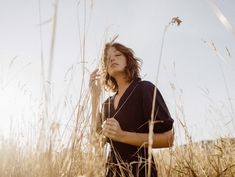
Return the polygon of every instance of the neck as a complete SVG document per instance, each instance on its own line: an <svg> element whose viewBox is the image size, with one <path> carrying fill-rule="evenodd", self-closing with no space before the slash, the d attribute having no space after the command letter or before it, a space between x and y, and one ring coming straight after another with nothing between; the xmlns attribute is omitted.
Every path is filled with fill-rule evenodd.
<svg viewBox="0 0 235 177"><path fill-rule="evenodd" d="M125 78L121 77L123 78L115 78L118 85L118 95L122 95L128 87L129 86L131 82L128 82Z"/></svg>

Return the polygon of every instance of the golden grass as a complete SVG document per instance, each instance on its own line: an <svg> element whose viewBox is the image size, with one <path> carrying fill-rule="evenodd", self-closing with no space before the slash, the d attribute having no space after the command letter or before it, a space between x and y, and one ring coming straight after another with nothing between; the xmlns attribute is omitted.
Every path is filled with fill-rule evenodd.
<svg viewBox="0 0 235 177"><path fill-rule="evenodd" d="M229 138L222 138L212 141L203 141L184 145L175 147L172 149L165 150L161 150L156 153L156 158L157 164L159 171L160 176L184 177L188 176L199 177L206 177L210 176L215 177L220 176L226 177L230 177L235 176L235 139Z"/></svg>
<svg viewBox="0 0 235 177"><path fill-rule="evenodd" d="M31 152L30 148L24 147L20 147L15 140L1 140L0 149L0 176L4 177L71 177L85 176L87 177L100 177L104 176L105 168L105 153L99 140L93 138L93 142L83 143L86 146L82 148L82 139L78 140L74 148L65 148L60 151L56 151L55 149L46 149L45 151L33 150ZM178 146L176 146L170 149L161 149L154 153L155 161L156 159L159 176L166 177L164 176L175 177L186 177L191 176L196 177L210 176L214 177L218 176L229 177L235 176L235 139L224 139L222 138L214 141L205 141Z"/></svg>
<svg viewBox="0 0 235 177"><path fill-rule="evenodd" d="M84 176L103 176L104 172L104 167L105 161L103 153L104 151L100 146L99 141L93 142L93 144L87 143L84 151L83 149L82 151L81 142L78 140L77 144L73 147L65 148L60 151L56 151L55 149L48 148L43 151L34 149L35 150L31 151L26 147L20 147L15 140L10 141L6 140L1 140L0 149L0 176L3 177L58 177L67 176L65 177L73 176L71 177Z"/></svg>

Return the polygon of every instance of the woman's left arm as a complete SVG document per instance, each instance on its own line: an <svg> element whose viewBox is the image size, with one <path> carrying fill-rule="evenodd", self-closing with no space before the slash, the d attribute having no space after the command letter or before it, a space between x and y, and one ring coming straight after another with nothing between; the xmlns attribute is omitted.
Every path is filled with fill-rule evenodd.
<svg viewBox="0 0 235 177"><path fill-rule="evenodd" d="M113 118L108 118L104 123L102 127L103 127L102 131L104 136L105 136L112 139L113 140L127 144L133 145L136 146L148 146L149 138L149 134L147 133L142 133L130 132L122 130L117 120ZM174 138L174 132L172 128L171 130L161 133L154 133L153 136L153 142L152 147L155 148L164 148L173 146Z"/></svg>
<svg viewBox="0 0 235 177"><path fill-rule="evenodd" d="M124 143L133 145L138 146L143 146L141 145L148 146L149 138L149 134L145 133L141 133L129 132L123 131L122 134L122 136L120 136L120 141ZM153 136L153 142L152 147L155 148L165 148L173 146L174 138L174 136L173 129L163 133L154 133Z"/></svg>

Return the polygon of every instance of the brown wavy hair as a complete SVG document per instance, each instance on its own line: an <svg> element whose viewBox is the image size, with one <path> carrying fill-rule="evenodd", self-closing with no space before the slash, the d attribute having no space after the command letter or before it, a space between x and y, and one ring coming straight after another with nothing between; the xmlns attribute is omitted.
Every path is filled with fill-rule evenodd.
<svg viewBox="0 0 235 177"><path fill-rule="evenodd" d="M126 77L127 81L130 82L135 79L140 77L141 64L141 60L135 56L134 52L132 49L125 46L119 43L106 43L103 54L102 63L103 78L103 82L105 89L106 90L110 90L114 92L117 91L118 87L116 80L111 76L108 74L107 65L107 51L112 47L113 47L118 51L122 53L126 58L126 61L127 65L124 70Z"/></svg>

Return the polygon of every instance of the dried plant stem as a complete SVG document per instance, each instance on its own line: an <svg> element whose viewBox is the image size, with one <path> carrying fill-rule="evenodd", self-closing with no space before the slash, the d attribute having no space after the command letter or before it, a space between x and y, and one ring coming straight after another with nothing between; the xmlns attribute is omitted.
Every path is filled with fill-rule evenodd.
<svg viewBox="0 0 235 177"><path fill-rule="evenodd" d="M154 89L153 98L151 114L151 120L149 125L149 129L148 146L148 177L152 176L151 175L151 169L152 153L153 136L154 134L153 130L154 124L154 118L155 106L157 91L157 87L158 81L160 70L161 63L163 50L165 39L166 33L168 28L170 24L169 22L169 24L165 26L164 32L162 38L160 52L158 63L157 73L156 80L156 84L155 82L156 87Z"/></svg>
<svg viewBox="0 0 235 177"><path fill-rule="evenodd" d="M219 61L221 60L218 60L217 62L220 69L224 84L225 88L226 96L227 96L231 111L231 119L232 125L235 131L235 113L233 105L231 99L232 101L228 87L228 84L227 84L225 75L222 67ZM210 46L215 53L218 58L222 60L224 60L223 56L221 54L217 49L213 41L211 41Z"/></svg>

